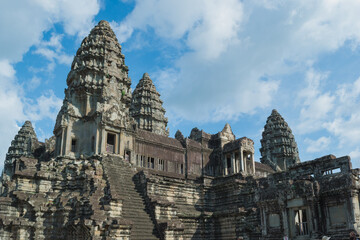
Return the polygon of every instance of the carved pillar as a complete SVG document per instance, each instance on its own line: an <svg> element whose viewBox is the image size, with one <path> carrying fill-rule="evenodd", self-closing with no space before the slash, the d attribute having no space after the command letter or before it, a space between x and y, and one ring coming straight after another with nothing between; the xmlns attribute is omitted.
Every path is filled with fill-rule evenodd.
<svg viewBox="0 0 360 240"><path fill-rule="evenodd" d="M240 170L243 174L244 173L244 169L243 158L243 152L241 146L239 149L239 158Z"/></svg>
<svg viewBox="0 0 360 240"><path fill-rule="evenodd" d="M267 228L266 213L267 212L265 208L266 207L262 207L261 216L261 221L262 225L261 223L262 229L262 235L265 236L267 235Z"/></svg>
<svg viewBox="0 0 360 240"><path fill-rule="evenodd" d="M224 155L223 153L222 156L223 163L224 169L224 173L223 171L224 175L228 175L228 171L227 160L225 156Z"/></svg>
<svg viewBox="0 0 360 240"><path fill-rule="evenodd" d="M71 134L72 124L73 123L69 124L70 125L66 127L65 133L64 144L65 144L64 147L64 155L68 155L71 150Z"/></svg>
<svg viewBox="0 0 360 240"><path fill-rule="evenodd" d="M289 223L290 225L288 227L289 237L291 237L295 236L296 232L296 229L294 225L295 223L294 219L295 219L294 209L293 208L289 208Z"/></svg>
<svg viewBox="0 0 360 240"><path fill-rule="evenodd" d="M115 141L114 152L116 154L122 154L120 155L124 154L124 151L120 152L121 150L120 141L120 137L121 133L116 133L115 137Z"/></svg>
<svg viewBox="0 0 360 240"><path fill-rule="evenodd" d="M61 138L60 143L61 141L60 146L60 150L59 152L62 157L64 154L65 137L64 134L65 136L65 129L63 126L61 129Z"/></svg>
<svg viewBox="0 0 360 240"><path fill-rule="evenodd" d="M241 160L240 156L242 155L238 154L237 154L237 158L235 159L236 163L237 172L238 174L241 170L241 162L240 164Z"/></svg>
<svg viewBox="0 0 360 240"><path fill-rule="evenodd" d="M90 103L91 105L90 100L90 94L88 93L87 92L85 98L86 96L85 114L86 115L88 115L91 110L91 108Z"/></svg>
<svg viewBox="0 0 360 240"><path fill-rule="evenodd" d="M100 136L100 132L98 128L96 129L95 140L95 150L94 154L98 154L99 152Z"/></svg>
<svg viewBox="0 0 360 240"><path fill-rule="evenodd" d="M232 174L236 173L235 164L235 156L233 152L231 155L231 172Z"/></svg>
<svg viewBox="0 0 360 240"><path fill-rule="evenodd" d="M104 128L102 128L101 131L100 147L100 153L102 153L106 152L106 132Z"/></svg>
<svg viewBox="0 0 360 240"><path fill-rule="evenodd" d="M290 234L288 224L288 217L286 209L286 206L282 206L282 212L283 228L284 234L286 234L289 238Z"/></svg>
<svg viewBox="0 0 360 240"><path fill-rule="evenodd" d="M350 202L350 210L351 208L350 214L350 218L351 220L349 228L350 227L356 229L358 232L359 228L359 227L357 223L359 219L360 215L359 205L358 192L356 191L351 191Z"/></svg>
<svg viewBox="0 0 360 240"><path fill-rule="evenodd" d="M251 153L251 158L252 170L252 174L255 174L255 164L254 157L254 153Z"/></svg>

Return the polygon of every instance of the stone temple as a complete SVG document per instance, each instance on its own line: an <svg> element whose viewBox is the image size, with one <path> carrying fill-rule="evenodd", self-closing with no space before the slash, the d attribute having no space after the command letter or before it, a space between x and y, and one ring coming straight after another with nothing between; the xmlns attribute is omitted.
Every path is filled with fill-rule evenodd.
<svg viewBox="0 0 360 240"><path fill-rule="evenodd" d="M65 97L54 128L54 136L44 142L39 142L30 121L25 123L13 140L6 156L0 187L0 239L105 239L142 240L161 239L165 240L268 239L282 239L285 235L292 239L319 239L325 234L333 239L348 239L349 232L360 230L359 169L352 169L350 158L346 156L337 158L331 154L311 161L300 162L297 145L290 128L282 116L274 109L266 122L261 142L261 163L254 161L254 142L246 137L236 138L229 124L216 134L210 134L195 127L187 138L179 130L173 139L169 136L163 103L149 75L145 73L132 93L130 89L131 82L121 49L114 33L106 21L100 21L83 41L75 56L68 76Z"/></svg>

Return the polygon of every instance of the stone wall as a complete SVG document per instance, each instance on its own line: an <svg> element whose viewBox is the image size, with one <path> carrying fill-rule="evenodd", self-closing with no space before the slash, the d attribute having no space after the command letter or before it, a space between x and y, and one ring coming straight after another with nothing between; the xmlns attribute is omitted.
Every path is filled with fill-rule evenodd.
<svg viewBox="0 0 360 240"><path fill-rule="evenodd" d="M261 212L262 234L264 239L278 239L286 234L293 239L299 239L304 235L308 239L317 239L323 235L329 235L333 239L343 239L353 230L359 231L359 193L358 189L359 187L357 171L352 171L349 157L345 157L337 158L332 155L324 157L292 166L288 171L270 175L266 178L260 179L256 192L257 201ZM279 224L272 227L270 219L277 215L279 219Z"/></svg>
<svg viewBox="0 0 360 240"><path fill-rule="evenodd" d="M87 236L92 236L92 239L103 239L103 236L111 234L116 239L121 236L129 236L131 224L119 221L115 224L111 219L117 219L121 213L121 200L109 198L108 183L103 172L103 167L99 158L81 159L58 158L45 162L40 162L36 159L22 157L15 162L16 169L12 180L9 184L8 193L0 196L0 216L1 222L0 239L88 239Z"/></svg>

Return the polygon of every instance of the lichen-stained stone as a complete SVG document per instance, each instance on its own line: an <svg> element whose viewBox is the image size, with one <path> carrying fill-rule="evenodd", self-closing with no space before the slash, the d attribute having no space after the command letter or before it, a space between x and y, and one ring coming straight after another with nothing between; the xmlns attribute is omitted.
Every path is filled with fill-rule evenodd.
<svg viewBox="0 0 360 240"><path fill-rule="evenodd" d="M137 123L139 128L162 135L169 136L169 130L165 127L167 127L168 120L165 116L165 110L162 106L163 102L160 98L160 95L156 89L155 86L147 73L144 73L143 77L140 80L132 94L132 101L130 111L131 115Z"/></svg>
<svg viewBox="0 0 360 240"><path fill-rule="evenodd" d="M131 89L130 91L131 80L128 76L128 68L125 64L125 58L121 51L121 47L115 35L108 22L104 21L100 21L91 31L89 35L83 40L75 56L66 82L68 87L65 91L65 99L56 120L54 131L56 138L56 155L79 157L80 155L89 156L106 151L106 135L103 136L106 127L115 133L122 131L119 129L131 128L135 122L129 113L131 98Z"/></svg>
<svg viewBox="0 0 360 240"><path fill-rule="evenodd" d="M293 134L290 128L287 123L281 115L274 109L271 114L268 118L262 134L260 153L261 151L261 162L269 165L276 171L282 171L286 170L291 166L300 162L297 145Z"/></svg>
<svg viewBox="0 0 360 240"><path fill-rule="evenodd" d="M18 158L22 156L30 157L34 157L35 148L36 150L40 146L35 132L30 121L26 121L17 134L11 144L6 155L4 166L4 178L8 178L12 176L14 169L14 161Z"/></svg>
<svg viewBox="0 0 360 240"><path fill-rule="evenodd" d="M93 28L90 33L82 42L74 58L67 80L68 89L65 90L65 97L63 106L57 118L55 130L71 118L94 117L99 113L102 113L101 120L109 124L115 125L126 126L129 121L129 110L131 98L131 92L130 90L131 80L128 76L128 68L125 64L125 58L121 51L121 47L117 40L115 35L107 21L100 21L98 25Z"/></svg>
<svg viewBox="0 0 360 240"><path fill-rule="evenodd" d="M342 239L351 231L360 231L360 212L359 208L360 170L351 168L350 158L330 155L310 161L299 163L295 141L290 129L282 117L274 110L265 127L262 142L262 163L254 163L254 142L246 137L236 138L229 124L216 134L209 134L195 127L187 138L179 130L173 139L167 136L165 112L158 94L149 76L145 73L135 90L130 114L130 81L120 46L107 21L101 21L84 40L76 55L67 80L68 86L63 106L58 115L53 137L43 143L39 142L30 122L26 122L15 137L7 154L4 171L0 180L0 239L59 240L93 239L98 240L232 240L236 239L255 240L268 240L283 239L285 234L291 239L320 239L325 233L335 240ZM142 125L140 119L150 119L147 125ZM141 123L137 128L134 118Z"/></svg>

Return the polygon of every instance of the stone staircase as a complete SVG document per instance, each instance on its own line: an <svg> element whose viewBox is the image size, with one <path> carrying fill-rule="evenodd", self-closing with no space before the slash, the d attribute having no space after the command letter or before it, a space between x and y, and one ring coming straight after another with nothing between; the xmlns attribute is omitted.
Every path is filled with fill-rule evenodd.
<svg viewBox="0 0 360 240"><path fill-rule="evenodd" d="M149 211L141 194L139 187L135 186L138 184L138 180L135 176L136 172L134 168L131 167L129 163L125 162L122 158L114 156L103 157L104 170L110 184L110 189L111 195L120 197L123 201L122 218L132 221L133 225L132 226L130 240L155 240L159 239L157 231L153 222L149 214Z"/></svg>

